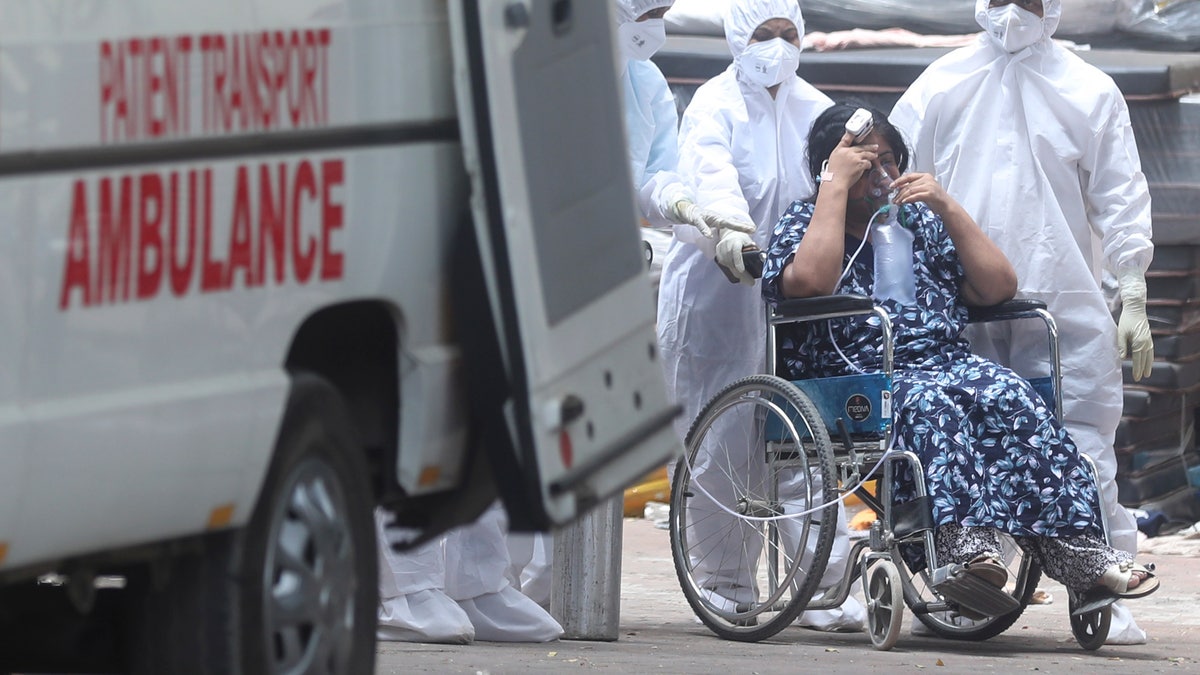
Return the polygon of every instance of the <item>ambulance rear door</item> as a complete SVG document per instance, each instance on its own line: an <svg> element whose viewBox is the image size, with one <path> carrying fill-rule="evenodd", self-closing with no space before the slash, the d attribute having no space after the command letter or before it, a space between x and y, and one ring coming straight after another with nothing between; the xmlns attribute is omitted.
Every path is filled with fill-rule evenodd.
<svg viewBox="0 0 1200 675"><path fill-rule="evenodd" d="M495 334L502 379L485 384L503 412L508 449L488 452L515 530L563 524L671 459L680 448L671 424L680 409L667 399L656 347L652 293L641 256L623 125L609 3L592 0L451 0L451 30L454 43L456 89L464 153L471 177L474 229L486 287L486 306Z"/></svg>

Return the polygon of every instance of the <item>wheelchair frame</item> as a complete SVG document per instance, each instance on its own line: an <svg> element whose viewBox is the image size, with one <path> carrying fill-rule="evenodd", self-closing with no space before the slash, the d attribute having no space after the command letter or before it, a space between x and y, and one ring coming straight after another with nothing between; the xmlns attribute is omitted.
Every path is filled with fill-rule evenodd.
<svg viewBox="0 0 1200 675"><path fill-rule="evenodd" d="M1038 565L1013 544L1009 586L1001 591L967 574L964 565L937 565L932 519L921 462L914 453L892 451L891 379L894 367L891 316L870 298L851 294L788 300L767 308L767 373L737 380L708 401L692 425L672 479L670 530L673 558L684 595L700 620L723 639L757 641L773 636L807 610L834 609L846 601L855 580L860 577L867 602L867 630L876 649L891 649L898 639L905 605L937 635L953 639L985 640L1007 630L1026 608L1040 575ZM793 382L777 377L776 326L866 315L878 316L883 336L882 370L878 373ZM1061 419L1061 375L1056 324L1042 302L1030 300L1013 300L991 307L970 309L970 323L1039 318L1047 327L1051 375L1029 380ZM829 562L841 509L839 495L852 490L877 515L868 535L852 545L842 578L813 601ZM1073 635L1084 649L1098 649L1107 637L1112 599L1088 600L1068 591ZM710 542L717 536L741 538L740 561L750 568L736 580L715 581L704 571L709 555L691 543ZM714 460L708 433L731 409L751 408L727 420L732 429L748 427L745 446L739 444L726 454L724 466ZM892 503L891 488L896 462L907 462L915 478L916 500L900 505ZM899 552L901 545L922 545L928 567L911 573ZM759 486L742 477L736 464L758 465L744 447L762 447ZM837 406L822 399L821 380L836 380L844 416L837 414ZM863 484L882 466L874 495ZM830 433L834 433L844 452L836 454ZM1091 460L1083 455L1093 476L1099 476ZM730 523L724 536L714 528ZM854 396L865 397L871 405L864 406ZM1101 519L1107 537L1107 524L1101 507ZM716 482L704 476L717 471Z"/></svg>

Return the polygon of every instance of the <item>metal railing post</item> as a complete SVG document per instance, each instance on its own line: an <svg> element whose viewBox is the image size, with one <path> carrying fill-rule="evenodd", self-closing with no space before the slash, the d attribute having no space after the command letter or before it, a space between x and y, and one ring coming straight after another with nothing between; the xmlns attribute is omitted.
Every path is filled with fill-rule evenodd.
<svg viewBox="0 0 1200 675"><path fill-rule="evenodd" d="M623 495L619 494L585 514L573 523L554 532L551 602L550 612L563 628L563 640L617 641L619 632L623 506Z"/></svg>

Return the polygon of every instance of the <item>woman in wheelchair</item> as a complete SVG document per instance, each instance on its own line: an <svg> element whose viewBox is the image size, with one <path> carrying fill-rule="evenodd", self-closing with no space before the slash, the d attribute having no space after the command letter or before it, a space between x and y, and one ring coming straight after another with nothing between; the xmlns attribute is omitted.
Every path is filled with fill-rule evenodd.
<svg viewBox="0 0 1200 675"><path fill-rule="evenodd" d="M909 153L902 138L879 111L872 111L874 129L859 141L844 129L856 107L836 104L816 119L808 139L808 169L819 179L815 197L793 203L774 229L762 280L767 301L845 293L879 297L869 232L882 224L889 195L900 210L900 224L913 234L912 261L915 301L881 300L894 322L893 406L896 449L914 452L921 460L933 509L935 552L941 562L965 564L969 574L1001 587L1007 578L997 531L1009 534L1041 564L1043 571L1078 594L1102 587L1123 598L1143 597L1160 585L1150 569L1133 562L1131 555L1106 545L1094 483L1073 442L1031 385L1007 368L971 354L963 333L969 306L986 306L1013 298L1017 281L1010 263L955 200L928 174L905 174ZM778 337L783 376L797 379L845 375L881 367L879 318L871 316L779 326ZM911 477L900 476L895 493L901 502L914 498Z"/></svg>

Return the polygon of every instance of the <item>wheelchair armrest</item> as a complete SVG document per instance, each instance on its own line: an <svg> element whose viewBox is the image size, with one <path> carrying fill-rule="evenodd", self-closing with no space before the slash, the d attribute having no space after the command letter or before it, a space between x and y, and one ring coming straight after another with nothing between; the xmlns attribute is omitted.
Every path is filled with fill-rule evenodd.
<svg viewBox="0 0 1200 675"><path fill-rule="evenodd" d="M875 303L870 297L843 294L805 298L791 298L774 304L771 322L776 325L866 314L873 313Z"/></svg>
<svg viewBox="0 0 1200 675"><path fill-rule="evenodd" d="M983 307L970 307L968 313L968 322L973 323L978 323L1009 320L1023 318L1037 318L1036 310L1046 310L1046 304L1042 301L1030 299L1013 299L995 305Z"/></svg>

